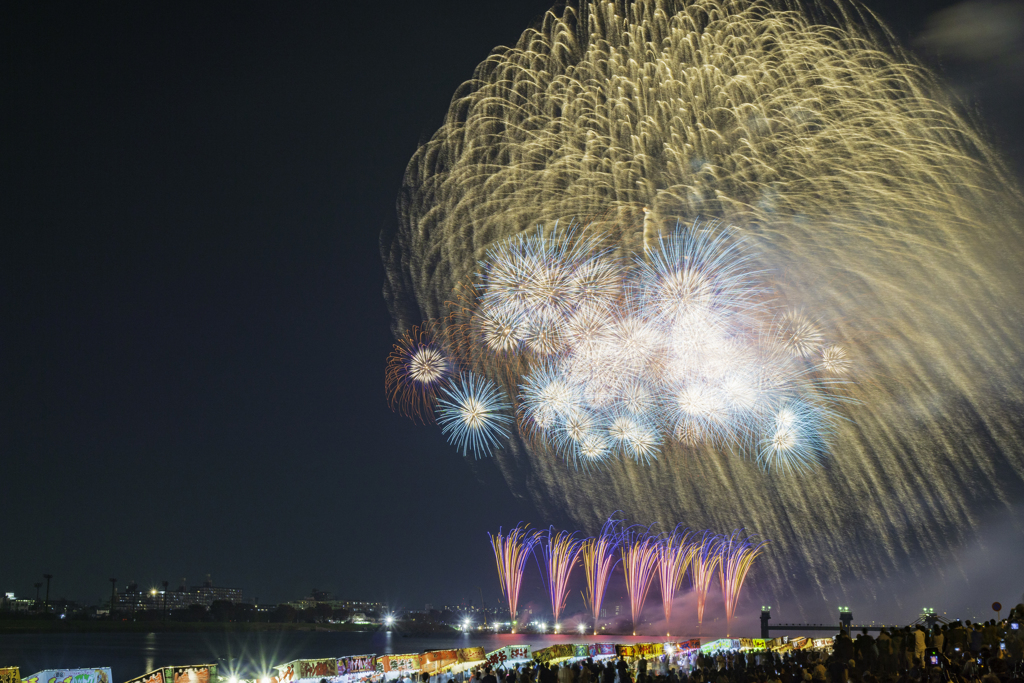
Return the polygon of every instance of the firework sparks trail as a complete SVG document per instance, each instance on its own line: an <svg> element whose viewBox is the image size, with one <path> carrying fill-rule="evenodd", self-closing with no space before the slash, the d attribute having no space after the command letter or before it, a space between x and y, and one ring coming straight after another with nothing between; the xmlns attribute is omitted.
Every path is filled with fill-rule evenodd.
<svg viewBox="0 0 1024 683"><path fill-rule="evenodd" d="M557 631L561 613L565 606L569 589L568 581L572 571L578 561L583 541L576 538L576 532L560 531L556 533L552 525L545 534L539 535L536 546L540 551L539 556L535 553L542 577L547 585L553 613L553 626Z"/></svg>
<svg viewBox="0 0 1024 683"><path fill-rule="evenodd" d="M623 531L620 546L627 591L630 601L633 630L635 636L644 604L657 567L659 544L657 538L651 535L648 529L631 528Z"/></svg>
<svg viewBox="0 0 1024 683"><path fill-rule="evenodd" d="M694 544L689 542L690 533L686 530L678 527L659 540L657 552L657 571L659 578L666 628L670 626L672 604L677 590L683 581L687 567L690 563L696 550Z"/></svg>
<svg viewBox="0 0 1024 683"><path fill-rule="evenodd" d="M763 551L767 542L741 537L741 531L734 531L730 536L721 538L718 545L719 565L719 571L725 607L727 623L730 627L743 583L754 561Z"/></svg>
<svg viewBox="0 0 1024 683"><path fill-rule="evenodd" d="M632 0L559 4L511 46L494 49L454 97L444 124L411 158L399 198L398 223L381 241L387 276L385 294L397 334L422 320L446 320L457 288L487 271L488 250L506 248L515 267L541 259L521 285L509 279L507 311L476 291L466 312L494 314L485 341L482 324L469 325L455 365L495 378L497 365L522 427L496 459L510 486L526 487L541 509L563 509L580 527L593 534L607 518L597 499L635 519L680 519L697 528L748 528L773 539L777 551L764 559L773 588L801 601L819 601L848 577L924 568L972 538L979 520L1011 508L1024 488L1024 319L1014 313L1024 292L1020 271L1022 200L1014 180L992 145L943 86L864 9L845 0ZM688 225L701 215L736 227L736 237L748 246L734 275L752 278L738 309L691 317L716 291L692 270L664 282L678 306L655 294L639 312L624 304L626 271L659 272L660 248L679 220ZM552 410L550 432L524 413L516 384L546 363L585 381L594 434L581 419L565 430ZM592 264L549 243L514 252L512 239L536 240L536 225L575 219L590 226L568 246L588 240ZM674 333L690 341L670 356L649 353L645 332L672 317ZM748 308L779 323L748 332L762 341L738 345L721 329L742 328ZM645 379L651 370L708 381L678 383L664 402ZM797 395L751 408L794 375L814 400ZM828 453L831 486L812 485L803 472ZM855 401L838 407L826 399L834 379L850 381ZM582 476L556 454L578 462L600 461L602 468ZM643 418L656 412L673 428L650 433ZM808 420L812 429L792 428L787 411ZM516 322L524 309L534 317L520 336ZM734 458L734 443L746 444L753 458ZM774 310L759 311L762 296L778 300ZM573 274L550 263L580 264Z"/></svg>
<svg viewBox="0 0 1024 683"><path fill-rule="evenodd" d="M611 575L620 560L615 557L618 546L618 531L619 521L609 518L596 537L585 539L581 549L587 585L586 601L590 608L593 619L593 635L597 635L598 627L603 600Z"/></svg>
<svg viewBox="0 0 1024 683"><path fill-rule="evenodd" d="M503 536L500 528L498 534L489 534L491 543L495 556L502 593L507 598L512 624L512 633L516 632L516 618L520 587L526 563L534 546L538 541L538 534L534 531L528 531L525 526L519 525Z"/></svg>
<svg viewBox="0 0 1024 683"><path fill-rule="evenodd" d="M718 536L706 530L695 544L695 550L691 562L691 578L695 595L697 599L697 613L698 627L702 624L707 595L711 582L722 558L719 549L720 540Z"/></svg>

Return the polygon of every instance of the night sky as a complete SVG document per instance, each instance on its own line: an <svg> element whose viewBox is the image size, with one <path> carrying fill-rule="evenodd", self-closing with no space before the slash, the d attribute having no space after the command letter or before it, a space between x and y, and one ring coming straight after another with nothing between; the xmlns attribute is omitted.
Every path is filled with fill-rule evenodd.
<svg viewBox="0 0 1024 683"><path fill-rule="evenodd" d="M30 597L43 573L54 574L52 596L96 601L109 594L109 577L150 587L163 580L235 586L264 603L297 598L316 586L345 599L385 600L406 608L484 597L497 602L498 592L486 532L524 520L547 526L528 503L514 499L491 463L469 466L438 432L390 413L383 392L384 361L393 341L381 290L380 231L390 220L405 165L419 144L437 128L455 89L496 44L512 44L548 2L459 2L444 3L227 5L98 7L28 3L2 10L4 72L0 354L0 477L5 503L0 519L0 590ZM932 13L955 3L918 1L870 5L966 98L1019 173L1024 147L1014 127L1024 114L1018 67L1024 64L1024 32L1017 23L1002 44L981 32L988 53L944 39Z"/></svg>

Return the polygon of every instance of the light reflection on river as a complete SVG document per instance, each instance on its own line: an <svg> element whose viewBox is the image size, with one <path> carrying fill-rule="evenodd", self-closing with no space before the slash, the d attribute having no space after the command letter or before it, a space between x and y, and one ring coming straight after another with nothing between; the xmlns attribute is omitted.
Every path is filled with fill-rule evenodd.
<svg viewBox="0 0 1024 683"><path fill-rule="evenodd" d="M529 644L535 649L558 643L579 642L650 642L664 640L653 636L583 636L571 633L555 635L465 634L443 637L404 636L389 632L316 632L270 631L244 633L230 632L208 633L80 633L3 635L0 639L0 666L19 666L23 677L44 669L111 667L114 683L123 682L159 667L174 665L216 663L221 666L220 673L252 677L271 671L273 666L295 659L336 657L361 654L384 654L417 653L427 650L482 646L487 652L512 643Z"/></svg>

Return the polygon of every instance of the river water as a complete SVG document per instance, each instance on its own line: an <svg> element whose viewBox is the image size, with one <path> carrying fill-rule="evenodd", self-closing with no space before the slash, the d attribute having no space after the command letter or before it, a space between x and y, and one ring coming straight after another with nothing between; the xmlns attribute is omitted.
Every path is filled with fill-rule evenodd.
<svg viewBox="0 0 1024 683"><path fill-rule="evenodd" d="M582 636L573 634L553 635L468 634L442 637L417 637L388 632L319 632L270 631L266 632L172 633L71 633L17 634L0 636L0 666L19 666L23 677L45 669L111 667L114 682L123 682L159 667L207 663L220 665L219 674L252 678L271 672L274 665L301 658L322 658L364 654L389 654L416 653L431 649L443 649L482 646L487 652L509 644L528 644L537 649L558 643L591 641L625 643L656 641L656 637Z"/></svg>

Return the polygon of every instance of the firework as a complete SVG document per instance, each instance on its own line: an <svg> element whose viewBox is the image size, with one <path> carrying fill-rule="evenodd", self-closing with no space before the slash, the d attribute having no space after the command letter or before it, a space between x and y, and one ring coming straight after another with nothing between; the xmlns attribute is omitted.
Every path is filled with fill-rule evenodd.
<svg viewBox="0 0 1024 683"><path fill-rule="evenodd" d="M507 427L512 421L511 417L505 414L511 406L505 401L499 388L487 379L466 371L452 385L441 389L442 397L437 400L437 418L443 433L448 435L450 442L461 449L464 456L471 449L477 458L486 455L489 449L500 445L499 438L508 438L509 434Z"/></svg>
<svg viewBox="0 0 1024 683"><path fill-rule="evenodd" d="M556 366L542 365L525 377L520 388L519 409L529 429L541 431L554 430L573 411L578 410L582 404L582 398L579 387L562 375Z"/></svg>
<svg viewBox="0 0 1024 683"><path fill-rule="evenodd" d="M758 460L766 468L788 471L806 471L822 461L827 448L827 441L834 427L834 416L826 407L810 404L798 399L782 403L766 420Z"/></svg>
<svg viewBox="0 0 1024 683"><path fill-rule="evenodd" d="M847 352L842 346L833 344L822 349L821 356L821 367L828 373L835 375L844 375L849 371L851 364Z"/></svg>
<svg viewBox="0 0 1024 683"><path fill-rule="evenodd" d="M497 534L489 534L491 543L495 556L502 593L507 599L512 622L512 633L516 633L516 616L520 588L525 565L534 546L538 540L537 532L530 531L524 526L520 525L510 531L507 535L503 535L500 529Z"/></svg>
<svg viewBox="0 0 1024 683"><path fill-rule="evenodd" d="M453 363L444 349L438 342L430 325L414 327L399 339L387 361L385 388L391 408L413 419L423 421L432 420L434 407L439 391L452 373Z"/></svg>
<svg viewBox="0 0 1024 683"><path fill-rule="evenodd" d="M608 435L601 479L582 476L557 455L556 435L530 425L524 442L497 455L510 484L526 490L544 507L559 506L581 527L596 529L605 519L590 502L615 490L611 503L636 519L682 519L701 528L731 529L750 524L787 548L764 562L778 592L813 584L823 590L868 568L877 576L910 566L918 571L969 539L989 505L1011 505L1024 481L1024 336L1014 311L1020 298L1021 197L1011 173L979 128L961 114L961 104L858 3L841 0L801 3L791 0L596 0L558 5L511 46L492 51L459 89L441 126L410 160L399 199L397 227L382 237L386 300L399 330L423 319L444 320L455 289L472 277L480 289L467 310L481 315L490 251L511 239L535 237L538 222L581 220L596 244L569 277L559 304L541 306L564 322L557 353L540 358L518 339L512 350L457 354L480 362L461 366L495 379L516 402L523 379L543 362L585 388L584 398L607 431L631 382L645 383L664 404L652 421L661 437L650 459L637 461ZM736 227L713 250L724 258L681 267L639 306L631 293L640 273L672 275L662 254L678 220L688 225L702 215ZM605 342L624 317L635 314L670 343L638 365ZM617 270L590 311L574 297L588 263ZM792 466L794 457L810 466L828 454L830 486L814 486ZM815 406L798 440L782 428L790 403ZM834 378L857 382L859 403L836 406L829 396ZM850 525L863 529L870 543L848 539ZM545 245L544 264L559 252Z"/></svg>
<svg viewBox="0 0 1024 683"><path fill-rule="evenodd" d="M666 627L670 624L672 604L675 594L683 579L687 568L696 552L696 547L689 542L689 532L677 528L658 541L657 553L657 572L659 577Z"/></svg>
<svg viewBox="0 0 1024 683"><path fill-rule="evenodd" d="M622 535L620 546L627 590L630 601L634 636L635 635L644 604L657 567L659 546L658 540L650 534L648 530L633 530L627 529Z"/></svg>
<svg viewBox="0 0 1024 683"><path fill-rule="evenodd" d="M619 562L614 553L619 546L617 528L620 523L616 520L609 518L604 524L598 536L584 540L581 551L587 583L586 601L590 607L594 622L592 634L597 635L598 625L604 596L612 573Z"/></svg>
<svg viewBox="0 0 1024 683"><path fill-rule="evenodd" d="M732 445L759 458L765 468L799 469L821 459L831 428L823 423L812 438L805 429L798 440L777 424L778 416L794 412L790 404L808 407L802 412L825 424L834 414L818 406L829 399L828 390L839 382L837 354L830 349L831 379L812 381L812 372L800 362L817 351L821 336L803 316L772 318L771 301L748 266L749 254L741 241L719 226L696 223L663 236L629 267L619 267L601 247L602 238L581 238L576 229L543 231L502 241L489 248L477 281L461 291L457 309L458 325L449 325L465 358L479 358L461 339L463 329L476 330L480 344L496 363L480 363L494 382L513 385L520 428L579 469L589 469L616 455L647 464L657 459L665 443ZM445 377L440 352L427 346L408 363L433 383ZM463 398L445 426L481 423L482 397ZM466 450L465 436L485 435L475 450L494 445L500 429L452 432Z"/></svg>
<svg viewBox="0 0 1024 683"><path fill-rule="evenodd" d="M720 541L715 534L705 531L699 540L695 542L695 549L692 557L690 570L693 589L697 599L697 613L698 627L702 624L707 595L715 570L720 564L722 557L718 550Z"/></svg>
<svg viewBox="0 0 1024 683"><path fill-rule="evenodd" d="M537 560L543 577L547 586L552 607L555 628L557 629L560 616L568 596L568 582L570 575L578 560L583 541L576 539L575 532L571 533L563 531L555 532L551 526L546 535L539 535L537 545L541 553Z"/></svg>
<svg viewBox="0 0 1024 683"><path fill-rule="evenodd" d="M735 531L729 536L721 539L718 547L720 576L726 614L727 624L731 624L744 580L753 562L766 546L766 541L753 541L749 538L741 538L739 531Z"/></svg>

